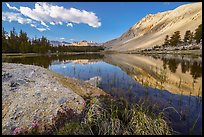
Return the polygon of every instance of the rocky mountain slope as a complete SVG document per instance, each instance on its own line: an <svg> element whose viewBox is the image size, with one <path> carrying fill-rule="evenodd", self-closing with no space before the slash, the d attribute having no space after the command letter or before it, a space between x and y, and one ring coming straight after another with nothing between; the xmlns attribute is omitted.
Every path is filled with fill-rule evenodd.
<svg viewBox="0 0 204 137"><path fill-rule="evenodd" d="M133 50L146 48L155 46L156 45L161 45L164 41L166 35L170 35L170 36L176 31L180 31L182 40L185 33L187 29L188 30L194 31L202 22L202 3L200 2L196 2L198 3L195 3L183 5L173 10L168 11L164 12L160 12L156 14L149 14L133 26L126 32L120 36L120 37L113 40L109 41L104 44L105 45L107 50L122 51L129 51Z"/></svg>

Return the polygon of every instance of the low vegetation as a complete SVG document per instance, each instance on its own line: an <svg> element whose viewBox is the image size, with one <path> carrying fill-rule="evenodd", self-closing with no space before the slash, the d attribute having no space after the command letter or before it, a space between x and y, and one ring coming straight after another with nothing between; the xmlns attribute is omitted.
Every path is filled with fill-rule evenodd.
<svg viewBox="0 0 204 137"><path fill-rule="evenodd" d="M149 110L145 107L137 105L138 104L131 105L127 103L124 99L115 99L108 95L104 96L97 95L93 97L88 96L84 97L86 101L85 103L86 107L81 115L75 115L74 110L70 109L67 111L60 110L59 113L60 116L58 121L53 128L46 133L40 133L38 130L38 124L40 123L33 122L31 130L26 130L15 128L13 133L14 135L25 134L31 135L43 134L66 135L169 135L173 133L173 130L169 127L167 123L164 119L163 113L162 111L157 115L154 114ZM60 117L67 117L66 121L60 121Z"/></svg>
<svg viewBox="0 0 204 137"><path fill-rule="evenodd" d="M128 104L124 99L115 99L107 97L95 97L91 99L89 98L86 99L87 104L82 118L68 123L64 126L58 129L54 134L61 135L80 135L78 134L87 135L165 135L172 134L172 130L164 119L162 111L157 116L152 113L148 110L136 104L132 105Z"/></svg>

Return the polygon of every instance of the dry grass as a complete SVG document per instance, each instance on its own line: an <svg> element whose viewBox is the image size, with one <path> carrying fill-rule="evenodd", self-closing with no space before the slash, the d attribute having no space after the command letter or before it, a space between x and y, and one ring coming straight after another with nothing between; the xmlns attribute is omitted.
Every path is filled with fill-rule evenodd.
<svg viewBox="0 0 204 137"><path fill-rule="evenodd" d="M153 116L154 113L148 112L138 105L133 106L128 104L125 100L116 100L106 97L96 97L91 99L87 99L87 104L86 109L84 112L84 116L81 120L74 122L67 123L65 126L57 131L56 134L61 135L73 135L71 134L80 135L78 134L87 135L168 135L172 133L172 131L169 127L167 123L163 118L162 112L157 116Z"/></svg>

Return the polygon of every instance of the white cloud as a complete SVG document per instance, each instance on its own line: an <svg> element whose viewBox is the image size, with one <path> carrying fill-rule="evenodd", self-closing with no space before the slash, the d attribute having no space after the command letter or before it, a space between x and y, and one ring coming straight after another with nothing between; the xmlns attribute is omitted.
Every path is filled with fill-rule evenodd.
<svg viewBox="0 0 204 137"><path fill-rule="evenodd" d="M54 22L50 22L51 25L55 25L55 23Z"/></svg>
<svg viewBox="0 0 204 137"><path fill-rule="evenodd" d="M70 39L68 40L73 41L75 39Z"/></svg>
<svg viewBox="0 0 204 137"><path fill-rule="evenodd" d="M11 12L2 12L2 20L5 21L10 21L8 22L16 21L21 24L28 24L32 27L33 27L42 32L43 31L50 30L49 26L45 23L47 23L51 25L63 25L63 23L66 23L67 28L68 26L73 27L73 23L77 24L82 23L87 24L92 27L97 28L101 26L101 23L98 18L95 14L94 12L90 12L73 8L65 8L62 6L52 5L48 3L44 2L37 2L36 4L35 2L35 6L32 10L32 8L20 6L20 8L19 9L13 6L10 6L7 2L6 4L9 9L17 11L17 13Z"/></svg>
<svg viewBox="0 0 204 137"><path fill-rule="evenodd" d="M45 28L37 28L37 27L35 28L41 32L48 30Z"/></svg>
<svg viewBox="0 0 204 137"><path fill-rule="evenodd" d="M66 38L60 38L60 40L64 40Z"/></svg>
<svg viewBox="0 0 204 137"><path fill-rule="evenodd" d="M68 9L61 6L53 5L43 2L37 2L36 4L35 2L35 7L36 8L32 9L28 7L24 7L20 6L20 11L23 15L28 17L34 20L41 22L41 21L48 22L54 22L51 24L58 24L62 25L64 21L65 22L70 22L79 24L80 23L84 23L96 28L101 26L101 23L95 13L86 11L84 10L80 10L73 8Z"/></svg>
<svg viewBox="0 0 204 137"><path fill-rule="evenodd" d="M15 21L21 24L29 24L30 26L35 28L40 31L50 30L49 27L45 28L37 28L37 26L36 22L28 18L23 18L22 15L23 14L11 12L2 12L2 20L4 21L8 21L10 22ZM41 24L43 24L42 22ZM45 23L44 25L46 25Z"/></svg>
<svg viewBox="0 0 204 137"><path fill-rule="evenodd" d="M61 25L63 25L63 23L61 21L57 22Z"/></svg>
<svg viewBox="0 0 204 137"><path fill-rule="evenodd" d="M45 22L41 21L41 25L45 26L45 27L49 28L49 27Z"/></svg>
<svg viewBox="0 0 204 137"><path fill-rule="evenodd" d="M73 27L73 24L71 23L67 23L67 25L65 26L70 27L68 26Z"/></svg>
<svg viewBox="0 0 204 137"><path fill-rule="evenodd" d="M6 5L9 9L19 11L19 9L13 6L10 6L10 4L6 3Z"/></svg>
<svg viewBox="0 0 204 137"><path fill-rule="evenodd" d="M34 24L30 24L32 28L33 27L38 27Z"/></svg>
<svg viewBox="0 0 204 137"><path fill-rule="evenodd" d="M21 24L28 24L32 23L32 20L28 18L23 18L21 14L20 13L8 12L2 12L2 20L5 21L10 21L8 22L16 21Z"/></svg>

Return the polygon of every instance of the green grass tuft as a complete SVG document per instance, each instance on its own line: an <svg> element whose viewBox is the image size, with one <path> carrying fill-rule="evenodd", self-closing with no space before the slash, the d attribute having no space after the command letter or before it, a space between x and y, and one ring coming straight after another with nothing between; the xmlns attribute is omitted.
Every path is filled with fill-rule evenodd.
<svg viewBox="0 0 204 137"><path fill-rule="evenodd" d="M128 104L124 99L114 99L107 97L95 97L93 98L87 98L87 103L85 111L84 109L83 117L79 120L70 122L66 124L56 132L56 134L65 135L80 135L78 134L85 135L168 135L172 133L172 130L164 119L163 116L163 111L156 116L148 110L147 112L144 108L137 104L133 105Z"/></svg>

